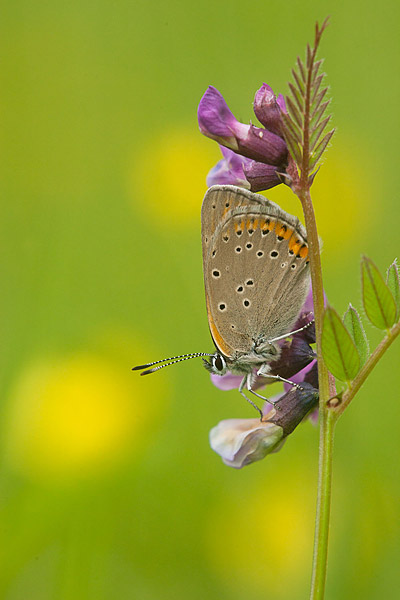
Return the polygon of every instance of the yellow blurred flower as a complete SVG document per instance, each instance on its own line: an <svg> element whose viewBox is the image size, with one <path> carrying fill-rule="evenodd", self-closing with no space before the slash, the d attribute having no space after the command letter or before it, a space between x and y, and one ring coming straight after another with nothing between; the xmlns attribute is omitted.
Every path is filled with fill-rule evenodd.
<svg viewBox="0 0 400 600"><path fill-rule="evenodd" d="M53 479L84 476L89 472L102 471L119 462L132 451L141 447L149 418L154 415L152 405L140 393L140 386L130 371L99 356L85 354L31 365L21 376L11 396L6 446L6 455L10 464L16 469L36 478Z"/></svg>
<svg viewBox="0 0 400 600"><path fill-rule="evenodd" d="M195 222L200 221L200 211L203 197L206 191L206 177L210 168L219 156L218 149L201 135L195 123L186 128L180 127L150 137L150 143L144 146L140 146L140 155L134 156L134 163L130 178L130 194L134 202L135 210L143 210L146 214L151 216L151 225L163 229L166 220L170 223L179 225L191 221Z"/></svg>
<svg viewBox="0 0 400 600"><path fill-rule="evenodd" d="M315 501L313 479L309 474L304 472L304 463L301 478L293 474L297 470L291 465L290 472L275 474L270 482L266 481L262 487L242 492L225 500L222 505L217 508L208 525L206 537L207 552L214 567L228 584L244 594L246 590L259 594L268 593L268 598L290 598L309 581L312 552Z"/></svg>

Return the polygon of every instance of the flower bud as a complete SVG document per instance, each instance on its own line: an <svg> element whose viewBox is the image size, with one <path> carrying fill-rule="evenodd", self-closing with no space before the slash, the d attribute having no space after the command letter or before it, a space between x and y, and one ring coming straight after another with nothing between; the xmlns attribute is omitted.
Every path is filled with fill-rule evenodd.
<svg viewBox="0 0 400 600"><path fill-rule="evenodd" d="M271 87L264 83L256 93L254 101L254 111L259 121L270 131L282 137L281 105L285 109L284 99L282 95L277 99Z"/></svg>
<svg viewBox="0 0 400 600"><path fill-rule="evenodd" d="M254 161L251 161L243 166L244 174L250 186L251 191L256 192L269 189L281 183L281 178L278 174L279 168L276 166Z"/></svg>
<svg viewBox="0 0 400 600"><path fill-rule="evenodd" d="M282 427L283 433L285 437L291 433L304 418L307 414L317 406L319 397L319 392L309 382L301 382L301 388L292 387L279 401L279 410L274 411L268 421Z"/></svg>

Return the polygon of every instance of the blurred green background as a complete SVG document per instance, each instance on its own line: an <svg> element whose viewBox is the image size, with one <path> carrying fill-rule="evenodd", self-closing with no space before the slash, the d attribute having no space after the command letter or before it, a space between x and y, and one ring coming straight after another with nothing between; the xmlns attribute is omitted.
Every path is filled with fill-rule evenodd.
<svg viewBox="0 0 400 600"><path fill-rule="evenodd" d="M1 201L2 341L1 346L0 597L9 600L98 600L123 599L296 600L308 597L316 489L318 430L308 422L298 428L281 452L239 472L225 466L208 446L208 431L222 418L255 416L235 391L223 393L212 386L200 362L191 361L143 379L129 369L135 364L181 353L212 350L205 310L202 278L199 216L207 172L220 157L217 145L198 134L196 104L210 83L223 93L235 116L247 122L251 117L254 93L264 81L283 93L295 58L313 38L313 22L331 14L331 22L322 44L337 133L312 190L322 239L326 289L331 303L343 313L349 300L360 309L359 259L365 252L384 270L399 252L399 150L399 3L351 0L347 3L305 0L301 3L188 1L38 2L3 2L1 24ZM400 345L396 343L337 426L328 591L329 599L398 599L399 573L399 373ZM300 215L300 207L288 188L278 187L267 196ZM373 346L381 335L367 328Z"/></svg>

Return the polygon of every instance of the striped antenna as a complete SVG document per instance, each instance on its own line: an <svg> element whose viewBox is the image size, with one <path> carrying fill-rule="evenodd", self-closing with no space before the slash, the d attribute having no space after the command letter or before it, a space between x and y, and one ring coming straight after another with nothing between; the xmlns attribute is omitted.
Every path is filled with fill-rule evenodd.
<svg viewBox="0 0 400 600"><path fill-rule="evenodd" d="M179 362L194 358L207 356L209 357L214 356L214 354L206 353L191 353L178 356L168 358L152 362L146 364L133 367L132 370L138 370L147 369L139 375L146 375L157 371L163 368ZM149 369L147 368L154 365L160 365ZM161 363L167 363L165 364L159 364Z"/></svg>

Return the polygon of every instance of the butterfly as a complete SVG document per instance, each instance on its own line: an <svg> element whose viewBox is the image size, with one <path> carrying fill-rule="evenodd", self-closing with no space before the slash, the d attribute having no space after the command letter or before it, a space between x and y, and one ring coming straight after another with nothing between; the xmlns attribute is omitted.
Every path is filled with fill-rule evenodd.
<svg viewBox="0 0 400 600"><path fill-rule="evenodd" d="M221 376L229 372L243 377L238 391L262 414L261 410L244 394L244 389L261 398L267 400L253 389L257 377L287 381L278 375L271 374L271 363L279 359L281 348L278 342L310 326L312 321L299 329L292 330L309 291L310 281L307 237L305 229L297 218L263 196L235 186L224 185L210 187L202 201L201 219L204 284L209 328L216 349L214 353L192 353L137 366L133 370L142 370L141 375L148 374L175 363L192 358L202 357L206 369L212 373Z"/></svg>

